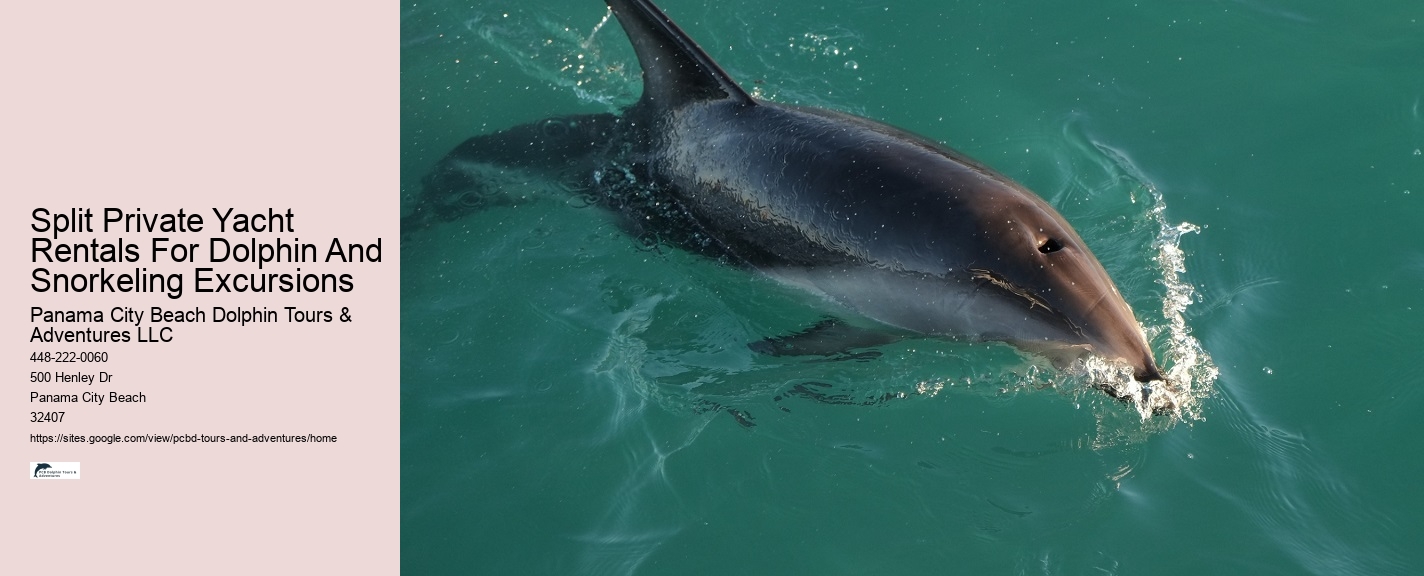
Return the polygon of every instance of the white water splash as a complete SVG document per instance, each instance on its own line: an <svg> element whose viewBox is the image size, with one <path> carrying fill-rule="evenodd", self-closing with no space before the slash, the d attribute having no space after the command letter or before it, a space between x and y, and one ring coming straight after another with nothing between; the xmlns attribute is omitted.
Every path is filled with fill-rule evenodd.
<svg viewBox="0 0 1424 576"><path fill-rule="evenodd" d="M1160 194L1148 189L1153 201L1149 216L1162 228L1155 244L1157 251L1155 260L1163 274L1162 283L1167 289L1162 308L1163 317L1166 321L1167 345L1164 355L1164 362L1167 366L1167 385L1160 391L1170 395L1179 419L1202 420L1201 402L1209 393L1220 372L1199 341L1192 335L1185 318L1186 309L1198 299L1195 288L1181 277L1186 273L1185 254L1179 245L1183 234L1200 234L1200 228L1190 223L1172 223L1165 218L1165 205Z"/></svg>
<svg viewBox="0 0 1424 576"><path fill-rule="evenodd" d="M587 35L573 27L558 23L556 16L521 14L516 11L517 18L502 14L496 18L477 14L465 22L466 29L500 55L500 60L515 64L529 77L569 91L585 102L602 104L612 111L637 98L632 91L639 86L640 71L636 65L629 66L628 54L620 53L626 43L609 42L610 46L605 46L600 32L608 21L611 11L590 27Z"/></svg>
<svg viewBox="0 0 1424 576"><path fill-rule="evenodd" d="M1162 365L1165 369L1165 380L1145 383L1134 381L1130 367L1094 357L1080 361L1073 370L1098 387L1110 389L1132 401L1142 422L1147 422L1156 415L1171 414L1174 421L1199 421L1204 419L1201 409L1202 401L1209 396L1220 372L1186 323L1185 311L1199 299L1195 288L1183 278L1186 272L1186 256L1180 245L1183 235L1200 233L1200 227L1187 222L1173 223L1165 217L1166 206L1161 194L1149 186L1145 190L1151 202L1146 217L1158 228L1152 245L1156 253L1152 259L1161 275L1158 282L1167 289L1162 299L1161 318L1141 318L1149 340L1162 350Z"/></svg>

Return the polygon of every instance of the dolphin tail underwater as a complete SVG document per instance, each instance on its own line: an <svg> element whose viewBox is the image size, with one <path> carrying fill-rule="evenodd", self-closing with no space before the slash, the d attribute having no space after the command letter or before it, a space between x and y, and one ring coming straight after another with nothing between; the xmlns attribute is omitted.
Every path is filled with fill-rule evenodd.
<svg viewBox="0 0 1424 576"><path fill-rule="evenodd" d="M1052 206L1015 181L937 142L873 120L828 110L755 100L662 11L647 0L605 0L630 39L643 71L643 95L622 113L558 117L471 138L450 152L428 175L414 211L402 219L403 234L499 203L500 174L535 172L548 175L614 213L631 234L652 228L668 244L758 272L817 297L835 316L855 321L826 323L805 332L752 345L752 349L771 354L824 353L838 340L869 347L910 335L1004 342L1060 365L1090 353L1127 366L1140 383L1164 380L1141 326L1110 277L1079 235ZM1116 388L1103 387L1111 396L1124 397Z"/></svg>

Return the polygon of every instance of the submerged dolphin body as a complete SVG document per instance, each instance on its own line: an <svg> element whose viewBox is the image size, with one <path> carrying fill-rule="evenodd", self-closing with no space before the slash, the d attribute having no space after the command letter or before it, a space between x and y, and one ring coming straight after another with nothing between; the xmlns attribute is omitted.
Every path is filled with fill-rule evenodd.
<svg viewBox="0 0 1424 576"><path fill-rule="evenodd" d="M1105 270L1075 231L1050 205L1014 181L936 142L871 120L837 112L756 100L746 93L666 15L647 0L606 0L629 36L642 67L644 91L640 100L619 116L604 114L555 118L473 138L453 150L428 177L416 210L403 220L403 230L453 218L499 201L497 175L520 170L550 172L617 213L634 232L654 232L659 240L754 269L832 302L845 315L870 320L885 335L915 334L1002 341L1061 362L1089 352L1130 365L1139 382L1163 379L1141 328ZM775 353L816 350L815 340L842 325L825 323L801 335L768 340L759 350ZM855 329L860 346L880 343Z"/></svg>

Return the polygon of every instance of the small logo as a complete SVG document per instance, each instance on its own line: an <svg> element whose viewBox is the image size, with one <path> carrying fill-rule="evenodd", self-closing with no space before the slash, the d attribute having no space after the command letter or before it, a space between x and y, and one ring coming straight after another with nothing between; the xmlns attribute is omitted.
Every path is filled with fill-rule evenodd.
<svg viewBox="0 0 1424 576"><path fill-rule="evenodd" d="M80 462L30 462L31 479L42 480L51 480L55 479L70 480L80 479Z"/></svg>

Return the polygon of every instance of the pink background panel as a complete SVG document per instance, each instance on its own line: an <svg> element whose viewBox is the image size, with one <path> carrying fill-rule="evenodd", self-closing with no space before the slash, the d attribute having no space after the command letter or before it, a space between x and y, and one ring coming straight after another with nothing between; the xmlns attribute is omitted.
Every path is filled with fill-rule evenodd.
<svg viewBox="0 0 1424 576"><path fill-rule="evenodd" d="M0 476L9 528L4 544L6 573L287 574L385 574L399 571L398 21L394 4L337 2L37 2L0 5L0 196L5 204L0 216L3 366L0 376ZM355 291L335 294L192 294L192 264L152 264L147 255L148 233L68 234L62 241L136 242L145 247L139 267L185 274L185 296L174 301L159 293L39 294L30 289L31 210L41 207L60 212L72 207L139 209L148 214L182 210L204 214L207 231L172 238L204 243L218 231L212 208L251 212L292 209L296 233L255 235L264 240L297 238L323 247L334 237L367 244L382 239L382 264L310 263L302 272L351 273ZM263 307L279 311L284 322L236 327L225 324L174 325L173 342L161 344L30 344L30 306L60 309L202 309ZM30 434L333 434L336 444L39 444L28 441ZM112 385L42 387L49 392L144 392L148 403L102 407L30 404L28 373L35 370L114 373ZM105 365L31 364L31 352L106 350L112 359ZM29 481L29 461L81 461L81 481ZM283 307L351 311L355 322L299 325L285 322ZM66 409L62 424L30 424L29 410ZM98 263L52 266L60 272L97 271ZM221 272L258 272L252 265L217 264ZM135 264L105 264L113 270L133 270ZM291 273L297 265L282 264L270 270Z"/></svg>

